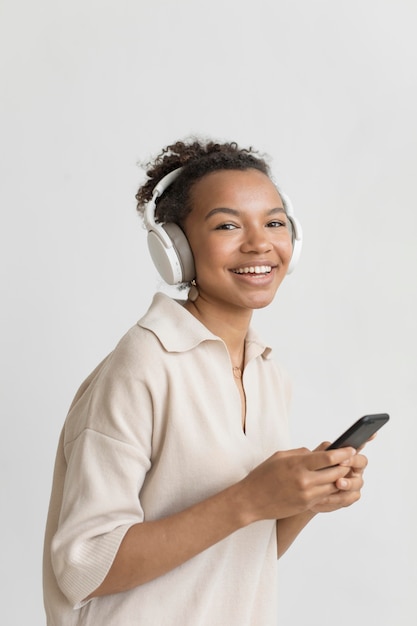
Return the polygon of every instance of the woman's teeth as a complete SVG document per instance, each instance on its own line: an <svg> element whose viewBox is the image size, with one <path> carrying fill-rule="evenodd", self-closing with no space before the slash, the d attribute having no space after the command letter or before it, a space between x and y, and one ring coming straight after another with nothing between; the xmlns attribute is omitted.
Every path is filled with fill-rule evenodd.
<svg viewBox="0 0 417 626"><path fill-rule="evenodd" d="M253 266L250 267L240 268L232 270L234 273L241 274L266 274L271 272L272 267L270 266L257 266L251 267Z"/></svg>

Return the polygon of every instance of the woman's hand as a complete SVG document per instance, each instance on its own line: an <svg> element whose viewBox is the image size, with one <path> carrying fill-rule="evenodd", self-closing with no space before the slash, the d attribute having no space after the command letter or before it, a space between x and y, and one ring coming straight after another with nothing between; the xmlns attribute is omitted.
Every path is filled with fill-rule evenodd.
<svg viewBox="0 0 417 626"><path fill-rule="evenodd" d="M331 510L348 505L348 499L355 500L362 484L362 473L366 460L352 448L345 448L334 450L325 450L323 445L313 452L305 448L280 452L276 453L257 467L242 481L243 494L249 518L248 523L262 519L283 519L306 511Z"/></svg>
<svg viewBox="0 0 417 626"><path fill-rule="evenodd" d="M311 511L315 513L322 512L329 512L349 506L360 499L362 486L364 485L363 474L368 462L367 457L358 452L350 458L342 462L341 466L349 469L345 476L338 478L335 482L336 492L327 496L312 506ZM325 449L330 444L327 442L320 445L317 450ZM362 446L359 451L364 447Z"/></svg>

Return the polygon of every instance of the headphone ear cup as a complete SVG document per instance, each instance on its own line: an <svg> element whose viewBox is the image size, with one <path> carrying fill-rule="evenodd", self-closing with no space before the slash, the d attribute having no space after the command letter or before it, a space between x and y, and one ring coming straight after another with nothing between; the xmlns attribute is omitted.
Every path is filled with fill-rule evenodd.
<svg viewBox="0 0 417 626"><path fill-rule="evenodd" d="M287 274L290 274L295 268L298 262L301 253L302 245L302 231L300 223L293 215L287 215L291 223L292 237L293 250L290 262L287 270Z"/></svg>
<svg viewBox="0 0 417 626"><path fill-rule="evenodd" d="M167 223L163 225L155 224L148 232L148 246L154 265L163 279L170 285L175 285L184 282L189 282L195 278L195 268L193 255L187 239L181 228L176 223Z"/></svg>
<svg viewBox="0 0 417 626"><path fill-rule="evenodd" d="M283 192L279 191L282 200L284 204L285 209L290 225L291 234L293 250L289 265L287 270L287 274L290 274L295 268L298 262L301 253L303 236L302 238L302 230L301 225L297 218L295 217L292 203L289 197Z"/></svg>
<svg viewBox="0 0 417 626"><path fill-rule="evenodd" d="M191 248L185 234L181 227L174 223L166 223L163 227L172 241L181 265L182 271L182 276L180 282L189 282L195 279L196 275L194 259Z"/></svg>

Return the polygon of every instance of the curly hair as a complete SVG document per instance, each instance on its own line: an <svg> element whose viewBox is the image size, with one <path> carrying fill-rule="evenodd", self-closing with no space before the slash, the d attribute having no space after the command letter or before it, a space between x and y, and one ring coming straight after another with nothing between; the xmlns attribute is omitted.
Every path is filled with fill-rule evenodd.
<svg viewBox="0 0 417 626"><path fill-rule="evenodd" d="M156 209L156 221L161 222L173 222L181 225L191 210L190 199L190 189L194 183L208 173L220 170L245 170L255 168L270 177L269 167L264 157L251 148L240 148L236 142L220 143L193 138L187 142L179 141L163 149L153 162L147 164L146 172L148 179L139 189L136 195L138 213L143 214L147 204L151 200L154 188L165 175L177 168L184 167L180 175L164 193L158 201Z"/></svg>

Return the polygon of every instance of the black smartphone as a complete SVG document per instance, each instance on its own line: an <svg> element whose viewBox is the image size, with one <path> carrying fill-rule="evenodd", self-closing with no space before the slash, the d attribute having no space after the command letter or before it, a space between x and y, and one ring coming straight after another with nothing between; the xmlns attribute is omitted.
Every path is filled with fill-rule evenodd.
<svg viewBox="0 0 417 626"><path fill-rule="evenodd" d="M389 420L389 415L385 413L381 414L366 415L357 421L327 448L327 450L345 447L353 447L357 449L363 444Z"/></svg>

